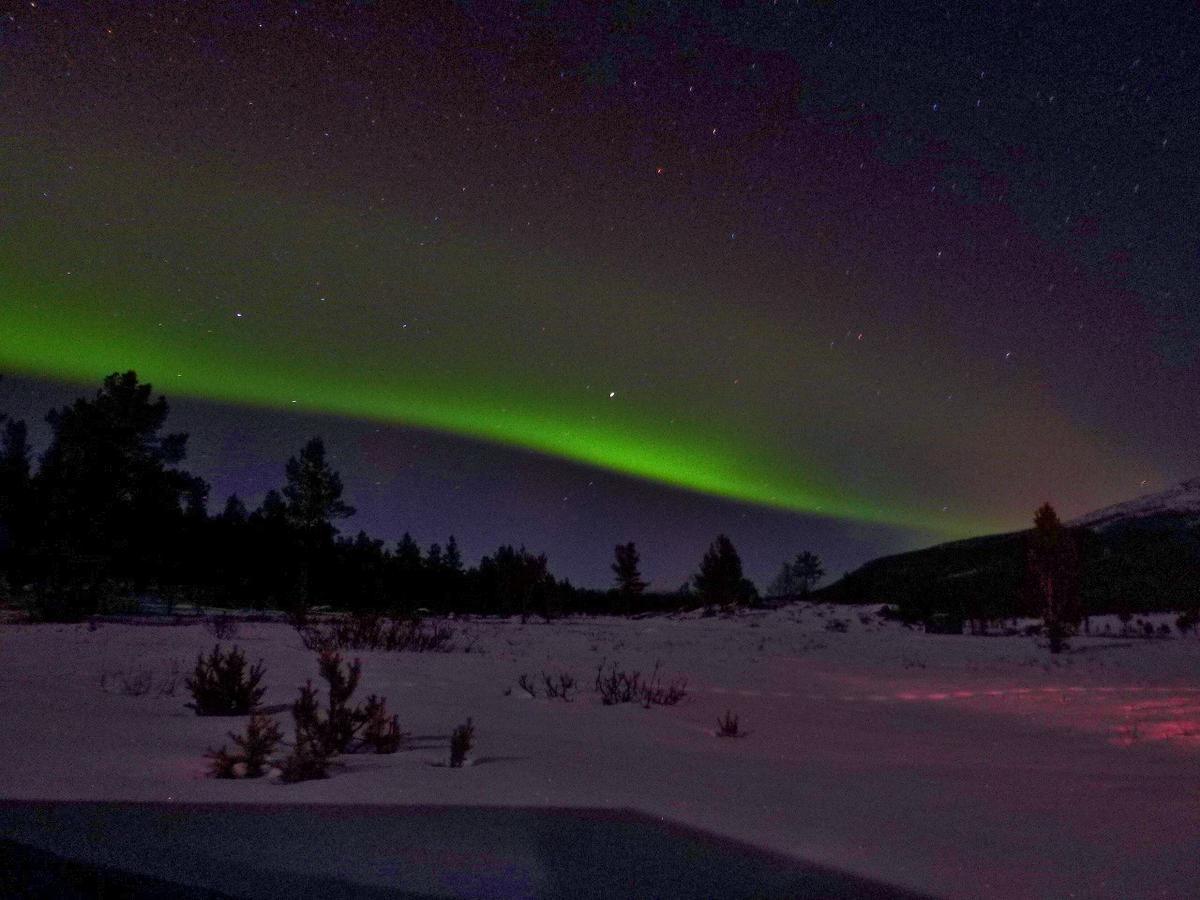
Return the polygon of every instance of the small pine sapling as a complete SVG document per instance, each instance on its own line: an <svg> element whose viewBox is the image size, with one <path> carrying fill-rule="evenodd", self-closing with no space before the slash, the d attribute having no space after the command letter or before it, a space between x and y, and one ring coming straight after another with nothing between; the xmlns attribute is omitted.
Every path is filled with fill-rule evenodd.
<svg viewBox="0 0 1200 900"><path fill-rule="evenodd" d="M230 753L223 744L219 750L209 750L205 756L210 759L210 774L216 778L229 779L238 777L237 765L242 764L242 777L257 778L265 774L271 756L282 738L278 725L270 716L255 713L249 721L244 736L231 731L228 735L238 749Z"/></svg>
<svg viewBox="0 0 1200 900"><path fill-rule="evenodd" d="M467 755L474 745L474 726L470 716L465 723L455 728L451 736L450 749L450 767L458 768L463 766Z"/></svg>
<svg viewBox="0 0 1200 900"><path fill-rule="evenodd" d="M364 706L350 707L349 701L360 680L361 666L359 659L343 669L340 654L330 652L320 655L320 673L328 685L328 708L323 712L319 709L316 690L310 680L300 688L300 697L294 702L292 710L297 732L297 745L307 742L326 756L366 750L380 754L393 753L399 750L405 738L399 727L398 715L388 715L385 698L370 694Z"/></svg>
<svg viewBox="0 0 1200 900"><path fill-rule="evenodd" d="M328 757L319 745L307 740L298 742L291 753L280 762L280 780L285 783L295 783L303 781L323 779L328 778Z"/></svg>
<svg viewBox="0 0 1200 900"><path fill-rule="evenodd" d="M297 748L303 743L311 743L324 748L324 739L320 722L315 688L310 679L300 689L300 695L292 706L292 714L295 727Z"/></svg>
<svg viewBox="0 0 1200 900"><path fill-rule="evenodd" d="M285 783L328 778L328 757L321 732L315 689L309 680L300 690L300 696L293 704L292 709L295 731L295 741L292 753L280 762L280 778Z"/></svg>
<svg viewBox="0 0 1200 900"><path fill-rule="evenodd" d="M403 744L405 736L400 730L398 716L394 714L389 716L386 709L386 700L373 694L368 696L367 702L362 712L365 725L363 736L363 744L377 754L389 754L397 752Z"/></svg>
<svg viewBox="0 0 1200 900"><path fill-rule="evenodd" d="M250 714L258 705L266 689L259 686L264 674L261 660L247 671L245 657L236 646L225 654L218 643L207 659L199 655L192 677L185 682L194 702L186 704L201 716L232 716Z"/></svg>
<svg viewBox="0 0 1200 900"><path fill-rule="evenodd" d="M230 737L239 748L241 760L245 765L244 777L251 778L260 777L265 774L270 757L281 740L282 735L278 725L271 717L263 714L254 714L249 721L244 736L230 733Z"/></svg>
<svg viewBox="0 0 1200 900"><path fill-rule="evenodd" d="M343 671L341 654L327 652L321 654L319 662L320 675L328 683L328 709L324 724L325 751L332 753L346 753L364 722L360 712L348 705L349 699L358 686L361 674L361 661L356 659Z"/></svg>
<svg viewBox="0 0 1200 900"><path fill-rule="evenodd" d="M238 755L228 753L226 748L223 744L219 750L209 749L205 755L210 761L210 776L218 779L233 779L237 777L236 767L239 761Z"/></svg>

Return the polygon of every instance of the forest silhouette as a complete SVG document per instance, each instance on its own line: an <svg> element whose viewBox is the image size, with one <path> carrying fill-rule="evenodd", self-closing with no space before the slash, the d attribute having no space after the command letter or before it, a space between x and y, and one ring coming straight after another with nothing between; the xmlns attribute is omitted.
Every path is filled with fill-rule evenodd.
<svg viewBox="0 0 1200 900"><path fill-rule="evenodd" d="M629 541L614 547L614 588L606 590L580 588L552 575L546 556L506 543L468 568L453 536L423 549L406 533L393 547L361 530L351 536L339 533L338 522L354 514L320 437L312 437L281 468L282 482L251 511L237 494L228 497L217 514L209 514L209 484L185 469L188 434L166 432L169 404L131 371L109 375L95 395L46 414L52 439L35 468L26 423L0 416L4 429L0 458L0 590L41 620L74 621L94 614L137 611L148 597L169 608L182 603L209 607L282 610L298 617L314 608L407 615L462 613L551 617L568 613L636 613L702 607L713 609L748 603L758 597L730 540L721 534L706 552L694 580L671 592L648 591L640 575L637 546Z"/></svg>

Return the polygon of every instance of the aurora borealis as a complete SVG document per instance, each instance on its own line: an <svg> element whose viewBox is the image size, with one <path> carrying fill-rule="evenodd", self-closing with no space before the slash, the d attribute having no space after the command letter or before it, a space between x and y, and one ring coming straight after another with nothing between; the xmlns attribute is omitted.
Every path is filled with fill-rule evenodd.
<svg viewBox="0 0 1200 900"><path fill-rule="evenodd" d="M134 368L173 401L204 400L187 424L199 434L206 414L223 434L253 435L262 415L315 416L341 457L352 500L388 466L350 435L427 428L453 436L437 454L468 461L467 494L489 477L502 482L515 467L550 488L513 487L505 534L463 497L462 478L427 481L421 504L406 496L367 498L376 532L435 540L444 522L485 542L539 541L572 577L599 583L613 542L661 535L661 578L683 573L694 536L666 537L689 504L734 516L751 544L764 530L846 561L865 549L1022 526L1036 503L1051 497L1068 516L1196 472L1196 397L1195 192L1179 200L1171 179L1194 179L1196 94L1181 83L1197 12L1122 26L1071 19L1063 6L995 30L996 22L873 18L832 5L622 4L599 14L571 3L319 6L230 4L220 16L201 8L51 3L25 7L1 22L0 369L31 385L50 378L90 386L111 370ZM612 519L612 505L575 494L581 530L561 520L559 481L593 482L592 467L652 483L611 490L635 506ZM220 489L228 460L214 449L196 469ZM836 523L880 529L840 547ZM394 465L445 473L445 460L415 456ZM1058 41L1071 50L1058 71L1048 65ZM513 464L512 448L539 454Z"/></svg>

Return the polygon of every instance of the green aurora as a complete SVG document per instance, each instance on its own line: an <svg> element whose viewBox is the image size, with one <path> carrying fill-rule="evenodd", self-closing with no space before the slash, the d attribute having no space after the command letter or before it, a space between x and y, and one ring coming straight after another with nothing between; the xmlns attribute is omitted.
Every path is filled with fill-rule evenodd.
<svg viewBox="0 0 1200 900"><path fill-rule="evenodd" d="M704 316L629 277L566 258L528 258L495 240L450 236L428 249L421 226L401 220L392 209L369 223L333 204L250 191L218 173L151 173L106 155L68 167L53 154L21 152L10 142L3 162L44 176L24 179L28 185L51 184L48 200L30 187L0 246L0 365L14 372L84 383L130 367L168 396L189 396L223 403L307 411L426 428L530 450L685 489L790 511L902 527L944 538L997 529L999 523L947 513L898 494L894 502L871 502L826 462L838 450L778 439L779 420L763 411L769 399L744 402L726 378L697 403L693 379L680 375L713 368L706 348L724 345L740 360L795 356L779 343L777 322L711 305ZM850 377L822 359L815 340L798 359L809 385L832 385L835 399ZM847 415L814 402L812 418ZM629 331L652 339L630 340Z"/></svg>

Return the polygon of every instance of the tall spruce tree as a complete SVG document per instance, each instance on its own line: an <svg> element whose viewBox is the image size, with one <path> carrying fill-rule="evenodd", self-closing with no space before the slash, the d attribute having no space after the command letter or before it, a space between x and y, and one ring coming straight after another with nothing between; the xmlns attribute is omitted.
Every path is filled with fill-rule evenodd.
<svg viewBox="0 0 1200 900"><path fill-rule="evenodd" d="M744 577L740 557L729 538L722 534L709 547L702 560L699 571L692 579L699 599L707 606L729 606L745 604L754 599L757 593L752 583Z"/></svg>
<svg viewBox="0 0 1200 900"><path fill-rule="evenodd" d="M59 583L59 597L74 596L59 613L70 618L93 611L99 598L97 589L116 580L129 584L153 585L162 577L164 561L172 556L172 548L182 545L183 509L188 497L198 498L207 492L201 481L175 467L186 457L186 434L161 434L169 409L165 398L151 399L152 386L139 382L135 372L109 375L96 395L47 414L52 436L33 484L41 514L40 553L43 565L60 581L75 582L76 592Z"/></svg>
<svg viewBox="0 0 1200 900"><path fill-rule="evenodd" d="M1045 503L1036 512L1029 547L1029 566L1050 646L1050 652L1056 654L1062 651L1066 637L1077 629L1082 617L1079 593L1079 557L1073 534L1061 524L1055 511L1049 503Z"/></svg>
<svg viewBox="0 0 1200 900"><path fill-rule="evenodd" d="M343 485L340 476L327 462L325 447L321 438L313 437L303 447L299 456L290 458L286 467L286 484L282 492L289 521L302 532L331 534L336 531L332 521L353 516L355 509L342 501Z"/></svg>
<svg viewBox="0 0 1200 900"><path fill-rule="evenodd" d="M0 445L0 571L12 572L19 564L31 538L32 513L31 454L27 439L26 422L8 419L4 414L0 414L0 422L4 427L3 441Z"/></svg>
<svg viewBox="0 0 1200 900"><path fill-rule="evenodd" d="M618 597L623 611L628 611L645 590L647 584L641 577L639 569L640 558L634 542L616 545L614 549L615 560L611 567L615 577Z"/></svg>
<svg viewBox="0 0 1200 900"><path fill-rule="evenodd" d="M461 575L463 571L463 563L461 554L454 535L450 535L442 557L444 568L455 576Z"/></svg>
<svg viewBox="0 0 1200 900"><path fill-rule="evenodd" d="M336 566L334 538L337 532L334 520L350 517L356 511L342 500L343 486L341 478L327 462L324 442L318 437L313 437L303 447L299 456L290 458L286 466L286 483L282 491L285 517L297 537L300 556L295 586L287 603L293 613L302 616L309 604L335 599L339 588L333 581Z"/></svg>

